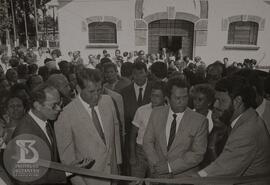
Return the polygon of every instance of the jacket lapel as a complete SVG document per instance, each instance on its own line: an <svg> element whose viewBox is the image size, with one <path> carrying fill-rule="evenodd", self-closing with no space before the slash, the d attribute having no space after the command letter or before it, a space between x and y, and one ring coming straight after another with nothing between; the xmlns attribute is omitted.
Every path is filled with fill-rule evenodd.
<svg viewBox="0 0 270 185"><path fill-rule="evenodd" d="M167 153L167 146L166 131L166 127L169 111L169 106L166 106L166 110L165 108L163 116L160 116L161 119L160 120L161 128L160 126L161 130L160 139L161 147L163 151L164 154Z"/></svg>
<svg viewBox="0 0 270 185"><path fill-rule="evenodd" d="M146 86L144 94L142 103L145 104L149 103L151 94L151 85L149 81L148 81Z"/></svg>
<svg viewBox="0 0 270 185"><path fill-rule="evenodd" d="M177 142L177 141L181 140L182 135L183 137L183 132L184 128L186 128L185 124L189 122L189 114L191 110L188 108L187 107L180 122L176 133L175 137L171 146L170 149L174 148Z"/></svg>
<svg viewBox="0 0 270 185"><path fill-rule="evenodd" d="M46 142L46 144L50 147L51 151L53 149L52 146L43 130L40 128L40 127L29 114L25 115L27 116L26 119L28 119L29 123L32 123L33 125L33 130L36 134L37 133L38 136L42 138L42 140Z"/></svg>
<svg viewBox="0 0 270 185"><path fill-rule="evenodd" d="M93 121L92 123L92 118L90 116L88 112L83 105L81 101L77 97L75 104L76 106L75 110L77 111L81 118L79 124L78 122L78 126L84 127L83 128L88 130L90 135L94 135L94 137L101 145L101 143L105 146L95 127Z"/></svg>
<svg viewBox="0 0 270 185"><path fill-rule="evenodd" d="M251 108L250 108L248 109L247 109L237 121L232 129L231 133L229 134L231 134L240 126L246 122L246 120L248 120L253 117L257 114L255 110Z"/></svg>
<svg viewBox="0 0 270 185"><path fill-rule="evenodd" d="M111 128L109 124L110 124L110 121L108 120L109 116L106 113L106 108L105 110L106 103L104 106L101 98L99 105L98 106L98 107L101 119L102 124L104 131L105 138L106 142L106 146L107 148L109 147L110 135L110 128ZM101 140L102 141L103 145L105 143ZM100 137L99 135L100 140L101 139Z"/></svg>

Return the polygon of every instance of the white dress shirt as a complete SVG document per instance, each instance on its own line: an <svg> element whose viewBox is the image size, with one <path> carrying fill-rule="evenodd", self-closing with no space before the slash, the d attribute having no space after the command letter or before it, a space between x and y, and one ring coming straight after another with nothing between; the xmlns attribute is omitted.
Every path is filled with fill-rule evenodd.
<svg viewBox="0 0 270 185"><path fill-rule="evenodd" d="M143 88L142 93L142 99L144 97L144 93L146 88L146 86L148 82L146 80L146 83L142 86L138 86L135 82L134 85L135 92L136 98L137 101L138 99L140 88Z"/></svg>
<svg viewBox="0 0 270 185"><path fill-rule="evenodd" d="M176 120L176 131L175 135L177 134L180 123L182 118L184 114L184 112L180 113L174 113L170 107L168 117L166 125L166 137L167 145L168 145L170 134L171 125L173 120L174 119L173 114L176 114L177 115ZM172 172L169 162L168 164L168 168L170 173Z"/></svg>
<svg viewBox="0 0 270 185"><path fill-rule="evenodd" d="M79 99L82 103L85 109L88 113L92 120L92 114L91 110L90 105L83 100L79 94ZM103 133L104 133L104 129L100 114L98 107L99 106L94 106L94 110L96 111L99 121L100 122Z"/></svg>
<svg viewBox="0 0 270 185"><path fill-rule="evenodd" d="M166 125L166 135L167 145L168 145L170 134L171 125L174 118L173 119L173 114L176 114L177 115L176 120L176 131L175 135L176 135L180 124L182 118L184 114L184 112L180 113L174 113L170 107L168 117Z"/></svg>
<svg viewBox="0 0 270 185"><path fill-rule="evenodd" d="M46 126L47 121L44 121L39 118L35 115L34 114L30 108L30 111L28 113L32 118L38 125L42 130L46 136L50 143L51 145L52 141L51 142L50 138L47 133Z"/></svg>

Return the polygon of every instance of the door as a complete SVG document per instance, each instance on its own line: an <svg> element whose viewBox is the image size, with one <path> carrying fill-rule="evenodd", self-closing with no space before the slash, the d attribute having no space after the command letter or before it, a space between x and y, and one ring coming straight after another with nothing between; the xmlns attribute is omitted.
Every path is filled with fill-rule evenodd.
<svg viewBox="0 0 270 185"><path fill-rule="evenodd" d="M188 21L182 20L171 20L164 19L160 20L154 21L148 24L148 53L156 53L160 52L161 48L167 48L167 50L172 52L174 53L178 51L176 50L182 49L183 55L184 56L189 56L191 59L193 55L193 49L194 27L194 23Z"/></svg>

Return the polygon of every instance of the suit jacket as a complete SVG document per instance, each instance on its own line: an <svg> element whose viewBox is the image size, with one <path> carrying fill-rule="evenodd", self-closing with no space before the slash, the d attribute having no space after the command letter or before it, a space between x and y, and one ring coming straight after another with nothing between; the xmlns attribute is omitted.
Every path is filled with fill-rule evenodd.
<svg viewBox="0 0 270 185"><path fill-rule="evenodd" d="M122 163L121 143L121 139L120 136L124 137L124 112L123 101L122 96L118 93L106 88L104 88L103 94L105 94L109 95L112 99L115 106L115 108L117 116L119 123L118 125L115 125L115 143L116 141L115 146L118 147L120 147L115 151L117 151L116 155L118 163L118 164Z"/></svg>
<svg viewBox="0 0 270 185"><path fill-rule="evenodd" d="M218 158L212 163L204 169L209 176L244 176L260 174L269 173L270 171L270 139L264 124L263 120L257 114L254 109L250 108L244 112L236 123L231 132L225 145L224 149ZM253 185L264 184L262 183L250 183Z"/></svg>
<svg viewBox="0 0 270 185"><path fill-rule="evenodd" d="M207 142L208 126L207 119L203 116L195 112L188 108L185 111L182 118L173 142L171 146L169 151L167 151L166 129L166 125L168 117L169 111L169 106L160 107L154 108L151 114L147 128L144 137L143 143L143 147L149 162L151 166L161 161L167 161L171 168L173 174L176 175L184 172L188 173L195 170L194 168L197 167L202 160L207 146Z"/></svg>
<svg viewBox="0 0 270 185"><path fill-rule="evenodd" d="M52 161L56 162L60 162L58 153L57 148L53 148L44 132L42 130L29 114L26 114L20 123L16 128L14 131L12 138L14 138L22 134L30 134L36 136L40 138L46 143L50 150L51 156L50 156ZM66 177L64 172L56 170L49 169L46 173L46 174L36 181L27 183L19 183L22 184L48 184L61 183L65 183L66 181Z"/></svg>
<svg viewBox="0 0 270 185"><path fill-rule="evenodd" d="M115 147L115 129L116 125L119 125L112 99L107 95L102 95L99 101L98 106L104 131L106 146L97 131L92 120L87 111L78 97L65 107L55 124L55 129L58 147L61 161L65 164L69 164L74 160L88 157L94 159L95 163L91 169L91 170L110 174L117 174L117 166L116 149L121 147ZM89 177L76 176L71 179L71 182L75 185L109 185L110 181L108 180L91 178Z"/></svg>
<svg viewBox="0 0 270 185"><path fill-rule="evenodd" d="M130 134L132 122L133 119L136 111L139 106L137 102L136 94L135 91L134 87L134 83L130 84L130 85L123 89L122 90L120 94L121 94L123 99L124 105L125 126L125 130L128 135ZM144 105L150 103L151 91L151 85L149 81L148 81L146 86L143 98L142 105Z"/></svg>

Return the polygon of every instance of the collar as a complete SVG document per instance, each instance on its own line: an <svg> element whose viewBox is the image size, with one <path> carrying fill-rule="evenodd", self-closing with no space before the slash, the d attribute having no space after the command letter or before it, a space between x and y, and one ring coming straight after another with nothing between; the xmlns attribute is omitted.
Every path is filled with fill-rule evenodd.
<svg viewBox="0 0 270 185"><path fill-rule="evenodd" d="M39 118L33 113L31 109L30 109L28 113L32 118L41 128L45 128L46 126L47 121L44 121Z"/></svg>
<svg viewBox="0 0 270 185"><path fill-rule="evenodd" d="M184 112L181 112L177 113L173 112L173 111L170 106L169 111L169 115L171 115L176 114L178 118L179 117L182 117L184 114L186 110L186 108Z"/></svg>
<svg viewBox="0 0 270 185"><path fill-rule="evenodd" d="M82 99L80 94L79 93L78 97L81 102L87 111L88 109L89 111L90 105ZM96 107L98 106L94 106L94 109L98 108Z"/></svg>
<svg viewBox="0 0 270 185"><path fill-rule="evenodd" d="M231 124L231 128L233 128L234 127L236 123L242 115L241 113L237 118L233 120Z"/></svg>

